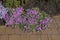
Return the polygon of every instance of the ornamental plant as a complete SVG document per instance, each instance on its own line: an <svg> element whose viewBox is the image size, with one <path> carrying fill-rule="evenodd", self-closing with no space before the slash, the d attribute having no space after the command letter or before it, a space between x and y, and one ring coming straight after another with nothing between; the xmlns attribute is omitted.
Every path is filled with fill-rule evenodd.
<svg viewBox="0 0 60 40"><path fill-rule="evenodd" d="M8 11L9 10L0 4L0 19L4 18Z"/></svg>
<svg viewBox="0 0 60 40"><path fill-rule="evenodd" d="M40 31L44 29L45 27L46 29L46 26L49 20L48 14L45 13L47 12L42 11L41 13L39 9L39 8L26 9L26 10L22 7L19 7L12 9L10 16L9 14L6 14L4 18L6 22L5 26L6 24L6 26L10 26L14 28L17 27L21 27L19 28L21 29L28 32L33 31L31 32L36 31ZM17 25L18 25L19 26L17 26Z"/></svg>

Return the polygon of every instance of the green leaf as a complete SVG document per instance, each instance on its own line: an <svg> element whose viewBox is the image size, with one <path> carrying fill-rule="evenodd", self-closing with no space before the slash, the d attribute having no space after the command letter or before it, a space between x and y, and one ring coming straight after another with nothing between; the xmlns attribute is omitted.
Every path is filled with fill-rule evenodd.
<svg viewBox="0 0 60 40"><path fill-rule="evenodd" d="M19 27L19 28L23 29L23 26L20 22Z"/></svg>
<svg viewBox="0 0 60 40"><path fill-rule="evenodd" d="M20 5L20 1L17 1L17 5L19 6Z"/></svg>
<svg viewBox="0 0 60 40"><path fill-rule="evenodd" d="M12 0L6 0L6 2L10 3L14 1Z"/></svg>
<svg viewBox="0 0 60 40"><path fill-rule="evenodd" d="M7 7L11 7L11 8L16 6L17 4L19 6L20 5L20 1L14 0L4 0L3 5Z"/></svg>
<svg viewBox="0 0 60 40"><path fill-rule="evenodd" d="M13 24L12 27L12 29L14 29L16 25L17 24Z"/></svg>
<svg viewBox="0 0 60 40"><path fill-rule="evenodd" d="M21 15L23 18L26 17L26 13L22 13L24 14Z"/></svg>
<svg viewBox="0 0 60 40"><path fill-rule="evenodd" d="M43 19L45 17L42 15L40 15L40 19Z"/></svg>
<svg viewBox="0 0 60 40"><path fill-rule="evenodd" d="M41 16L42 14L44 18L45 17L47 16L46 12L42 12Z"/></svg>
<svg viewBox="0 0 60 40"><path fill-rule="evenodd" d="M39 12L40 11L38 7L35 7L31 9L38 11Z"/></svg>
<svg viewBox="0 0 60 40"><path fill-rule="evenodd" d="M42 19L44 18L43 15L40 14L42 13L38 14L38 18L35 20L38 22Z"/></svg>
<svg viewBox="0 0 60 40"><path fill-rule="evenodd" d="M34 28L35 30L36 25L32 24L31 26L30 24L30 29L32 32Z"/></svg>
<svg viewBox="0 0 60 40"><path fill-rule="evenodd" d="M42 19L43 19L47 16L46 12L45 12L38 13L39 17L35 20L40 21Z"/></svg>
<svg viewBox="0 0 60 40"><path fill-rule="evenodd" d="M5 3L5 7L10 7L9 4L10 3Z"/></svg>

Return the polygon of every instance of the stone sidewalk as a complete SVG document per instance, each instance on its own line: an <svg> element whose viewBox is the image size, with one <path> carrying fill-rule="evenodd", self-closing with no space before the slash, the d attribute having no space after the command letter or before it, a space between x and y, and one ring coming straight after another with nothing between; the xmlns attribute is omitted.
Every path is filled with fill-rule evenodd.
<svg viewBox="0 0 60 40"><path fill-rule="evenodd" d="M39 32L35 33L37 32L31 33L26 33L25 31L25 33L21 31L18 27L14 29L8 28L7 28L4 26L3 25L1 29L0 27L0 40L60 40L60 15L52 17L51 21L46 29L41 31L42 32Z"/></svg>

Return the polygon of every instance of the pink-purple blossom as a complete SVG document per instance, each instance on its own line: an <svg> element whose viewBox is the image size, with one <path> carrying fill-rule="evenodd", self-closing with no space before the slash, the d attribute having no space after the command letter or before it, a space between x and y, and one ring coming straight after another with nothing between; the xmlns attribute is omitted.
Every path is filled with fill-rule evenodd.
<svg viewBox="0 0 60 40"><path fill-rule="evenodd" d="M50 19L46 17L42 20L40 20L40 24L47 24L49 20Z"/></svg>
<svg viewBox="0 0 60 40"><path fill-rule="evenodd" d="M36 29L36 31L41 31L42 30L40 26L37 26Z"/></svg>
<svg viewBox="0 0 60 40"><path fill-rule="evenodd" d="M27 14L31 14L36 15L37 13L37 11L35 10L29 9L25 10L27 11Z"/></svg>
<svg viewBox="0 0 60 40"><path fill-rule="evenodd" d="M28 22L31 24L34 24L35 23L35 19L31 18L29 20L28 18Z"/></svg>
<svg viewBox="0 0 60 40"><path fill-rule="evenodd" d="M24 7L17 7L15 12L20 15L22 14L24 9L22 8Z"/></svg>
<svg viewBox="0 0 60 40"><path fill-rule="evenodd" d="M19 17L15 19L16 23L22 23L23 19L20 17Z"/></svg>
<svg viewBox="0 0 60 40"><path fill-rule="evenodd" d="M8 14L4 14L6 15L3 17L5 21L9 20L9 18Z"/></svg>
<svg viewBox="0 0 60 40"><path fill-rule="evenodd" d="M14 18L12 17L10 17L9 22L8 20L7 25L13 25L14 23Z"/></svg>

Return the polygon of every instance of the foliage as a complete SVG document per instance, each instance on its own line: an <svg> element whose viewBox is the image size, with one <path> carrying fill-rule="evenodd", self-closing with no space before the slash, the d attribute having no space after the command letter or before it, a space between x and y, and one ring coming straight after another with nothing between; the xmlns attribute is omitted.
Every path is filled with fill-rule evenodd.
<svg viewBox="0 0 60 40"><path fill-rule="evenodd" d="M12 8L17 7L21 5L24 6L26 3L27 5L28 0L3 0L3 5L6 7Z"/></svg>

